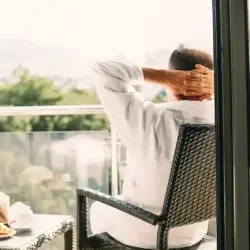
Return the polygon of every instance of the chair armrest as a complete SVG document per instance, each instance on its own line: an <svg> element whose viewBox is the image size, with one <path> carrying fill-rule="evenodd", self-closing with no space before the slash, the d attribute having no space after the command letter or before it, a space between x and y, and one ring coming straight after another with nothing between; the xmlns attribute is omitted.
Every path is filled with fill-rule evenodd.
<svg viewBox="0 0 250 250"><path fill-rule="evenodd" d="M152 225L157 225L160 220L160 216L158 216L150 212L136 206L125 201L123 201L109 195L87 188L78 188L77 191L77 197L81 196L84 197L100 202L117 209L137 218L146 222Z"/></svg>

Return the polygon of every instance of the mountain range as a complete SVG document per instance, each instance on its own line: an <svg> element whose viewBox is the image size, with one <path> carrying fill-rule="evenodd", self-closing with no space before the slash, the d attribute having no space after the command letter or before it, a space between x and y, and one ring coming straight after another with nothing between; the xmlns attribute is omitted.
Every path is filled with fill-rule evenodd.
<svg viewBox="0 0 250 250"><path fill-rule="evenodd" d="M0 76L5 77L9 76L19 65L26 67L36 74L50 76L73 77L79 77L84 75L84 66L88 62L85 62L83 57L82 57L76 52L69 51L63 48L56 46L49 46L41 45L27 41L19 39L0 39Z"/></svg>
<svg viewBox="0 0 250 250"><path fill-rule="evenodd" d="M75 87L86 88L90 87L88 83L88 78L89 72L92 62L91 60L86 58L80 52L68 50L57 46L49 45L41 45L21 39L0 39L0 80L2 83L7 82L11 76L12 72L20 66L27 68L33 73L48 77L55 82L56 85L68 86L74 84ZM145 53L144 63L149 66L160 68L166 68L168 59L171 51L160 49L159 50ZM127 60L126 56L121 52L112 59L121 60Z"/></svg>

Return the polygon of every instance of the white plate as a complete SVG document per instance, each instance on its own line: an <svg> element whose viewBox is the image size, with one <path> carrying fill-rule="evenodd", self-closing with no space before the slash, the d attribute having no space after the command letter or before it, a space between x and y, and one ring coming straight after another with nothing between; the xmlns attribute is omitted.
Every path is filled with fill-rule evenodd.
<svg viewBox="0 0 250 250"><path fill-rule="evenodd" d="M14 231L13 229L12 234L6 235L0 235L0 240L3 240L13 237L16 233L15 229Z"/></svg>

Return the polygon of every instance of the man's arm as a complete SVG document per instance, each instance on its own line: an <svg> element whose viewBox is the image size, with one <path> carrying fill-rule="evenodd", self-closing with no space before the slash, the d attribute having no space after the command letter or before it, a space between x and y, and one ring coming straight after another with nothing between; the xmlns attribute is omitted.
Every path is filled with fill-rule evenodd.
<svg viewBox="0 0 250 250"><path fill-rule="evenodd" d="M213 96L214 94L214 72L205 67L201 65L196 65L196 69L190 71L168 70L147 68L143 68L144 77L146 81L162 85L170 89L173 94L177 95L196 96L200 96L200 100Z"/></svg>
<svg viewBox="0 0 250 250"><path fill-rule="evenodd" d="M171 70L157 69L145 67L143 67L142 70L144 75L144 79L149 82L154 83L155 83L167 86L176 85L186 87L183 85L183 81L187 78L186 73L187 72L176 70Z"/></svg>
<svg viewBox="0 0 250 250"><path fill-rule="evenodd" d="M152 125L152 121L155 113L155 107L153 103L144 101L141 95L134 88L131 83L131 81L144 81L144 76L141 68L133 64L115 61L104 61L96 63L93 67L95 89L107 115L110 121L117 131L122 140L126 146L131 145L136 145L142 141L150 126Z"/></svg>
<svg viewBox="0 0 250 250"><path fill-rule="evenodd" d="M166 77L169 77L169 71L167 71L160 69L156 69L145 67L142 68L142 69L145 81L152 83L154 83L158 84L162 82L164 81L162 80L166 80Z"/></svg>
<svg viewBox="0 0 250 250"><path fill-rule="evenodd" d="M142 68L143 72L145 81L147 81L154 84L159 84L163 86L172 92L172 94L177 95L184 95L185 92L188 87L184 84L184 82L187 78L187 72L178 70L172 70L156 69L144 67Z"/></svg>

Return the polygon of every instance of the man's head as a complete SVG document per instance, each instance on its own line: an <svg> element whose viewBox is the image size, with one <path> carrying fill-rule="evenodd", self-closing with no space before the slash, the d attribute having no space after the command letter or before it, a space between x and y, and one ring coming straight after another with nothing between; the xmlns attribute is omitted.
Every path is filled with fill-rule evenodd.
<svg viewBox="0 0 250 250"><path fill-rule="evenodd" d="M186 48L182 45L180 45L177 49L173 51L169 59L169 69L172 70L178 70L189 71L195 69L195 65L200 64L210 69L212 71L214 67L213 60L212 56L205 52L199 50ZM189 97L182 95L184 96L180 96L176 97L176 99L180 100L195 100L198 98L194 97Z"/></svg>

